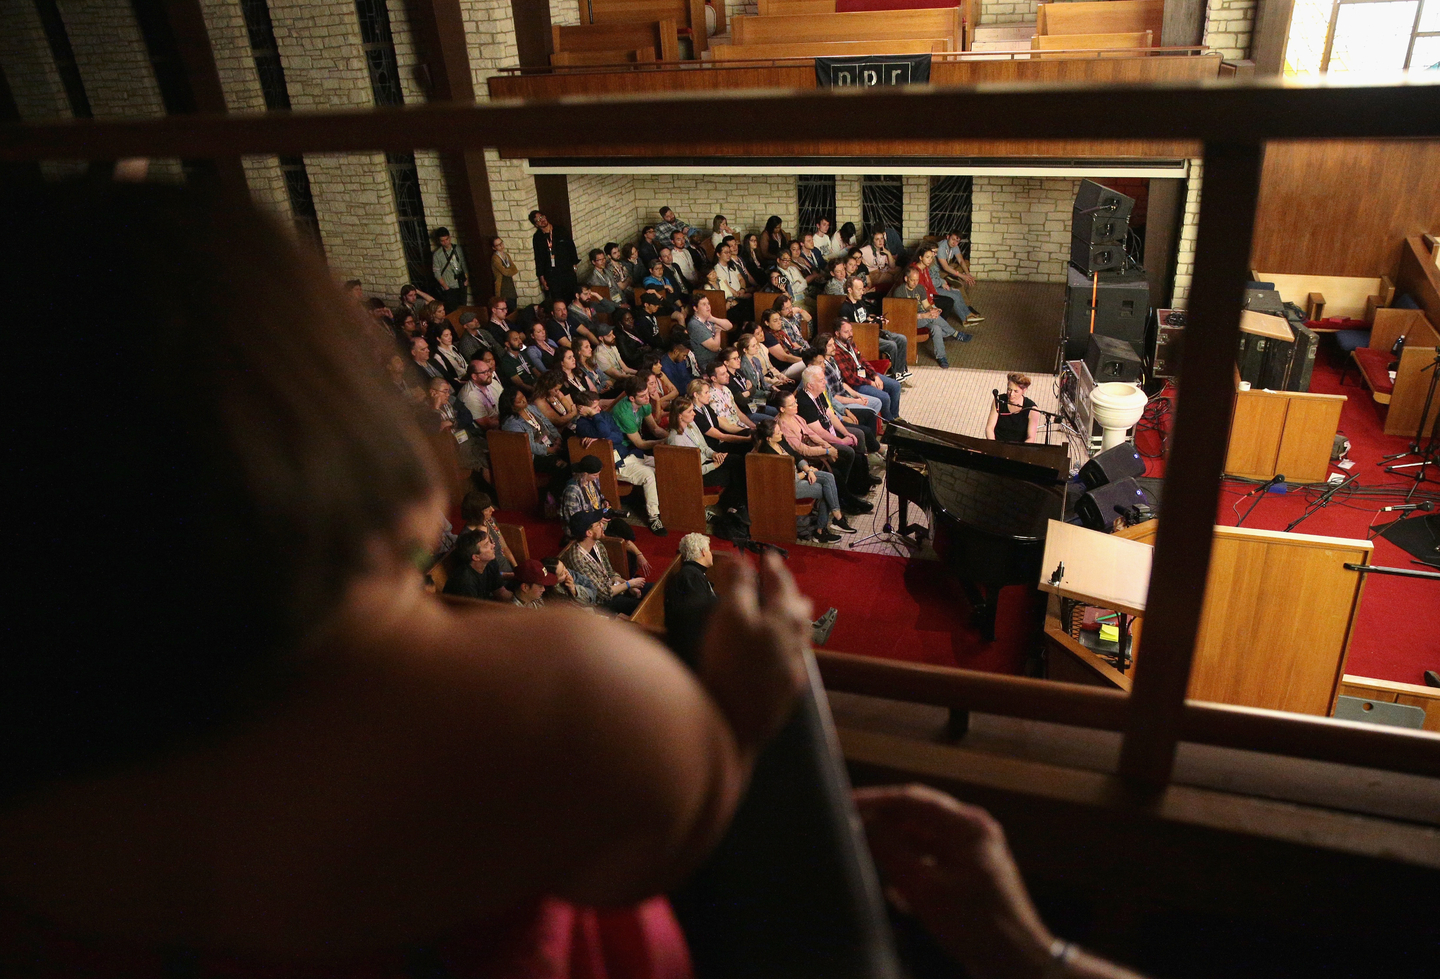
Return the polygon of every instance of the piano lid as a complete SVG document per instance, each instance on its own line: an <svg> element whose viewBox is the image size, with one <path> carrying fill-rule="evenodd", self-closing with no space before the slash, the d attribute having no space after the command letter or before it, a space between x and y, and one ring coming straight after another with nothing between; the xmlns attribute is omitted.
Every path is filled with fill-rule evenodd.
<svg viewBox="0 0 1440 979"><path fill-rule="evenodd" d="M1067 446L1014 443L975 438L901 422L892 422L887 426L882 442L916 452L927 459L969 469L1012 477L1036 483L1068 482L1070 471Z"/></svg>

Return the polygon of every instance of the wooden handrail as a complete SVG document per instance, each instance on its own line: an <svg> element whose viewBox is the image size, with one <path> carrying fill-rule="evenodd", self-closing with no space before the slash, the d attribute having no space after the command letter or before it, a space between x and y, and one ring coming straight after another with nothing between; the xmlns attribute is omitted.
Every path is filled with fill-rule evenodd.
<svg viewBox="0 0 1440 979"><path fill-rule="evenodd" d="M927 705L1112 731L1123 731L1131 706L1126 694L1115 690L816 650L817 659L827 689ZM1365 725L1306 715L1186 700L1179 715L1180 741L1429 776L1440 775L1440 735Z"/></svg>
<svg viewBox="0 0 1440 979"><path fill-rule="evenodd" d="M936 52L931 55L933 61L957 62L1011 60L1086 60L1105 54L1128 58L1222 56L1219 52L1201 45L1142 48L1087 48L1003 51L985 52L964 51ZM626 62L592 65L562 66L547 65L502 67L495 73L510 76L602 74L641 70L707 70L748 69L760 66L813 62L815 56L752 58L721 61L680 61ZM1073 59L1058 58L1054 55L1074 55Z"/></svg>

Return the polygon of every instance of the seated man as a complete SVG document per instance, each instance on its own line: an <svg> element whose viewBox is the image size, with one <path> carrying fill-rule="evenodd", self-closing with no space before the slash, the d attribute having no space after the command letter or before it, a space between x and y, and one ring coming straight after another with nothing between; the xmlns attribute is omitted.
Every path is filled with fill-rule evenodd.
<svg viewBox="0 0 1440 979"><path fill-rule="evenodd" d="M534 393L534 384L538 373L525 355L525 335L517 329L511 329L507 335L506 351L499 361L499 369L503 383L516 387L528 394Z"/></svg>
<svg viewBox="0 0 1440 979"><path fill-rule="evenodd" d="M736 256L736 245L733 239L726 239L717 251L716 266L717 279L726 298L726 313L740 321L751 319L755 314L753 295L753 284L749 281L743 266Z"/></svg>
<svg viewBox="0 0 1440 979"><path fill-rule="evenodd" d="M606 520L599 512L583 511L573 515L567 523L573 542L562 551L560 558L576 577L585 579L594 589L594 602L596 606L606 608L620 615L631 615L650 586L643 577L622 578L613 568L599 538L603 537Z"/></svg>
<svg viewBox="0 0 1440 979"><path fill-rule="evenodd" d="M504 342L487 329L474 312L467 311L459 315L459 324L462 332L456 344L456 348L467 361L473 360L478 353L487 350L498 356L503 351Z"/></svg>
<svg viewBox="0 0 1440 979"><path fill-rule="evenodd" d="M634 543L634 531L624 519L624 512L610 508L599 487L599 474L603 468L600 459L593 455L585 455L571 466L573 476L562 492L559 508L562 524L568 527L569 520L577 513L594 510L604 516L607 522L605 533L624 541L630 562L641 574L648 574L651 569L649 562ZM650 476L653 483L653 471L646 469Z"/></svg>
<svg viewBox="0 0 1440 979"><path fill-rule="evenodd" d="M826 383L825 395L831 407L841 419L848 430L863 442L867 453L878 453L877 422L880 406L879 399L861 395L844 381L835 360L835 345L833 335L821 334L817 339L818 346L807 355L807 366L818 366L824 371Z"/></svg>
<svg viewBox="0 0 1440 979"><path fill-rule="evenodd" d="M696 287L705 277L699 272L705 263L704 255L699 249L690 244L682 231L677 230L671 235L670 246L673 265L678 269L686 286L690 288Z"/></svg>
<svg viewBox="0 0 1440 979"><path fill-rule="evenodd" d="M599 335L599 342L594 348L594 358L596 366L614 382L619 384L637 372L626 364L618 344L619 338L614 328L606 324L599 324L597 328Z"/></svg>
<svg viewBox="0 0 1440 979"><path fill-rule="evenodd" d="M808 299L808 284L805 277L795 265L788 252L782 252L777 259L777 268L783 278L786 288L786 294L798 305L804 305Z"/></svg>
<svg viewBox="0 0 1440 979"><path fill-rule="evenodd" d="M732 379L729 368L722 359L717 358L707 373L707 378L711 384L710 407L720 421L727 423L726 430L733 430L743 435L754 431L757 423L751 418L747 402L743 405L737 402L730 384ZM734 353L734 348L727 348L728 353Z"/></svg>
<svg viewBox="0 0 1440 979"><path fill-rule="evenodd" d="M610 298L599 297L594 300L594 307L599 312L611 316L620 308L629 305L629 289L623 273L616 267L612 265L606 252L598 247L588 252L589 266L580 277L580 284L587 287L608 289Z"/></svg>
<svg viewBox="0 0 1440 979"><path fill-rule="evenodd" d="M600 410L597 397L588 391L572 395L579 413L573 427L587 448L596 440L609 440L614 451L614 462L617 477L637 487L643 495L646 514L651 532L663 537L667 532L660 518L657 488L650 450L660 439L645 439L639 432L629 433L622 430L612 413ZM633 541L633 533L625 539Z"/></svg>
<svg viewBox="0 0 1440 979"><path fill-rule="evenodd" d="M678 392L684 392L692 381L701 374L698 364L686 338L676 336L671 340L669 352L661 361L662 371L675 387Z"/></svg>
<svg viewBox="0 0 1440 979"><path fill-rule="evenodd" d="M842 321L834 337L835 351L834 359L843 380L859 394L878 399L880 403L880 415L887 422L898 417L902 385L896 380L876 371L872 365L862 359L855 345L854 334L855 327L852 322Z"/></svg>
<svg viewBox="0 0 1440 979"><path fill-rule="evenodd" d="M937 288L955 287L960 291L970 308L971 314L980 315L971 302L971 291L976 285L976 280L964 255L960 232L951 230L937 244L936 261L940 270L938 275L931 274Z"/></svg>
<svg viewBox="0 0 1440 979"><path fill-rule="evenodd" d="M547 337L560 348L571 348L576 336L583 336L591 340L592 344L598 343L597 337L590 327L591 317L572 312L570 303L564 300L558 299L551 302L546 309L546 318L542 321Z"/></svg>
<svg viewBox="0 0 1440 979"><path fill-rule="evenodd" d="M490 317L484 326L503 347L509 331L512 327L508 319L511 307L509 301L503 297L493 297L489 302Z"/></svg>
<svg viewBox="0 0 1440 979"><path fill-rule="evenodd" d="M443 590L445 594L496 601L509 602L513 595L504 585L502 575L496 560L496 544L484 530L472 530L459 535L449 557L449 576Z"/></svg>
<svg viewBox="0 0 1440 979"><path fill-rule="evenodd" d="M842 506L847 513L870 512L872 506L862 499L878 481L870 476L861 437L850 431L829 402L825 389L824 369L818 366L809 366L801 373L801 386L794 395L800 420L812 438L833 448L837 454L833 465ZM780 418L784 423L785 413L782 407Z"/></svg>
<svg viewBox="0 0 1440 979"><path fill-rule="evenodd" d="M667 206L659 209L660 222L656 227L657 236L663 241L669 242L675 233L680 233L687 239L700 237L701 232L684 222L678 219L672 209Z"/></svg>
<svg viewBox="0 0 1440 979"><path fill-rule="evenodd" d="M622 395L610 409L610 413L620 430L635 447L648 451L656 442L665 439L665 432L660 429L653 416L653 407L650 403L650 394L646 379L634 375L625 382Z"/></svg>
<svg viewBox="0 0 1440 979"><path fill-rule="evenodd" d="M513 604L520 607L535 609L544 608L544 595L547 588L556 587L559 583L558 576L547 571L541 561L531 559L521 563L516 572Z"/></svg>
<svg viewBox="0 0 1440 979"><path fill-rule="evenodd" d="M847 298L840 308L839 321L853 324L875 320L880 324L878 345L882 356L891 361L891 375L901 382L912 375L907 366L908 340L904 335L884 330L884 317L873 317L863 298L865 282L857 276L853 276L846 282Z"/></svg>
<svg viewBox="0 0 1440 979"><path fill-rule="evenodd" d="M675 264L675 252L668 244L660 249L659 260L661 264L664 282L673 288L672 299L689 296L692 292L693 287L686 279L680 267Z"/></svg>
<svg viewBox="0 0 1440 979"><path fill-rule="evenodd" d="M828 295L837 295L842 296L846 294L846 282L848 278L847 257L836 257L829 260L827 266L829 277L825 283L822 293Z"/></svg>
<svg viewBox="0 0 1440 979"><path fill-rule="evenodd" d="M698 668L701 638L704 634L710 611L719 599L706 573L713 563L709 536L691 532L680 539L678 553L681 563L667 581L664 596L664 617L667 643L680 659L693 669Z"/></svg>
<svg viewBox="0 0 1440 979"><path fill-rule="evenodd" d="M984 319L970 309L964 295L959 291L947 288L936 262L937 251L932 247L927 245L922 247L917 256L917 260L921 271L920 285L927 290L933 303L947 315L954 316L961 325L978 323Z"/></svg>
<svg viewBox="0 0 1440 979"><path fill-rule="evenodd" d="M952 337L964 342L970 341L973 336L951 326L931 299L921 283L921 268L913 263L906 271L906 279L891 292L893 297L916 300L917 306L917 326L930 330L933 351L938 367L948 368L948 357L945 340Z"/></svg>
<svg viewBox="0 0 1440 979"><path fill-rule="evenodd" d="M830 232L831 222L826 218L822 217L817 221L813 234L814 247L819 250L823 259L827 260L831 257L836 246Z"/></svg>
<svg viewBox="0 0 1440 979"><path fill-rule="evenodd" d="M729 320L715 316L712 312L709 299L703 296L697 302L694 314L687 323L687 330L691 349L701 370L707 370L710 364L715 360L720 349L729 344L729 336L735 325Z"/></svg>

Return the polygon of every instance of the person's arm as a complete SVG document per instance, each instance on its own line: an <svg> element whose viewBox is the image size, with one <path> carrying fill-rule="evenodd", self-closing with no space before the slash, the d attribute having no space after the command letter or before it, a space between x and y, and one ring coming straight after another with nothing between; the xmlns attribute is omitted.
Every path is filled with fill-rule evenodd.
<svg viewBox="0 0 1440 979"><path fill-rule="evenodd" d="M718 351L722 346L720 334L717 330L711 337L702 341L702 346L706 349L712 351Z"/></svg>
<svg viewBox="0 0 1440 979"><path fill-rule="evenodd" d="M995 430L999 415L998 410L992 399L992 403L987 418L985 430L985 435L987 439L996 440Z"/></svg>
<svg viewBox="0 0 1440 979"><path fill-rule="evenodd" d="M432 254L432 273L435 279L440 283L442 287L446 285L443 272L447 261L444 255L443 249L437 248Z"/></svg>
<svg viewBox="0 0 1440 979"><path fill-rule="evenodd" d="M800 358L787 352L782 345L777 342L777 344L767 348L771 356L782 363L791 364L798 362Z"/></svg>
<svg viewBox="0 0 1440 979"><path fill-rule="evenodd" d="M658 408L663 411L667 409L669 405L678 395L678 390L668 376L663 373L660 376L660 383L663 391L658 400Z"/></svg>
<svg viewBox="0 0 1440 979"><path fill-rule="evenodd" d="M1029 423L1026 441L1029 443L1039 443L1042 441L1040 430L1041 416L1037 410L1032 409L1028 414Z"/></svg>
<svg viewBox="0 0 1440 979"><path fill-rule="evenodd" d="M988 813L922 785L864 788L853 793L871 849L888 889L905 911L915 915L942 947L976 979L1014 979L1018 977L1065 979L1139 979L1137 974L1058 939L1048 931L1030 899L999 824Z"/></svg>

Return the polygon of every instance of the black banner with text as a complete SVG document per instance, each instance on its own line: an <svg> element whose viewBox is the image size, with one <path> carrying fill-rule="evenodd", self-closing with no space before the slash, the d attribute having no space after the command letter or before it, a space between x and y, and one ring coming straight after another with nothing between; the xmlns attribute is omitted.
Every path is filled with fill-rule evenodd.
<svg viewBox="0 0 1440 979"><path fill-rule="evenodd" d="M821 87L872 87L930 82L931 54L903 56L873 56L857 58L828 57L815 59L817 85Z"/></svg>

